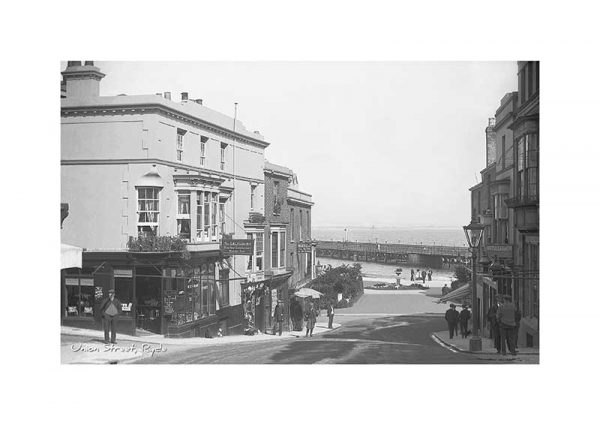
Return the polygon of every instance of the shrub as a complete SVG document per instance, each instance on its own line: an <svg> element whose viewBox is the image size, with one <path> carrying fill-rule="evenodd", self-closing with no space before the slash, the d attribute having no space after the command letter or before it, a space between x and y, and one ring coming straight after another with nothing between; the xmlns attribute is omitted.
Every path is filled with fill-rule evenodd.
<svg viewBox="0 0 600 425"><path fill-rule="evenodd" d="M465 266L461 265L460 265L455 268L455 276L458 282L463 283L461 284L468 283L471 279L471 273Z"/></svg>

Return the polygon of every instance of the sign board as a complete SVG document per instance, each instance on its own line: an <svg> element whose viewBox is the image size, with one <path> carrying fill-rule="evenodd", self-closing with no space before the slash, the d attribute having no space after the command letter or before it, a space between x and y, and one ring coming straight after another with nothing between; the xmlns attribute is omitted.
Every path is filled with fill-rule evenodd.
<svg viewBox="0 0 600 425"><path fill-rule="evenodd" d="M277 307L277 298L278 300L277 293L277 289L272 289L271 292L271 316L274 316L275 310L276 305Z"/></svg>
<svg viewBox="0 0 600 425"><path fill-rule="evenodd" d="M221 249L224 255L253 255L254 251L254 239L223 239L221 242Z"/></svg>
<svg viewBox="0 0 600 425"><path fill-rule="evenodd" d="M495 256L499 258L513 258L513 246L504 244L502 245L488 245L485 247L488 256Z"/></svg>
<svg viewBox="0 0 600 425"><path fill-rule="evenodd" d="M78 286L78 278L66 278L65 280L65 284L68 286Z"/></svg>
<svg viewBox="0 0 600 425"><path fill-rule="evenodd" d="M177 291L173 290L166 290L162 292L164 293L163 300L164 315L169 315L174 313L174 303L176 299L177 293Z"/></svg>
<svg viewBox="0 0 600 425"><path fill-rule="evenodd" d="M131 278L132 276L132 270L130 269L114 269L114 277L118 277Z"/></svg>
<svg viewBox="0 0 600 425"><path fill-rule="evenodd" d="M310 253L312 250L312 243L309 241L298 241L297 244L297 252L300 253Z"/></svg>
<svg viewBox="0 0 600 425"><path fill-rule="evenodd" d="M93 278L81 278L80 281L80 285L83 286L94 286L94 282Z"/></svg>

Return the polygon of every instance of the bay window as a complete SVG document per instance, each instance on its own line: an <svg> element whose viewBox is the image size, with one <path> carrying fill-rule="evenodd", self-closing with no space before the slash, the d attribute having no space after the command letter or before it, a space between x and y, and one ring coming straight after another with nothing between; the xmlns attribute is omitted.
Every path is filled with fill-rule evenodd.
<svg viewBox="0 0 600 425"><path fill-rule="evenodd" d="M211 241L218 241L218 232L219 226L217 220L217 214L218 194L216 193L210 193L211 205Z"/></svg>
<svg viewBox="0 0 600 425"><path fill-rule="evenodd" d="M146 234L158 235L159 215L159 194L160 188L154 187L137 187L137 194L138 200L137 205L137 230L139 235L148 235Z"/></svg>
<svg viewBox="0 0 600 425"><path fill-rule="evenodd" d="M191 237L191 231L190 208L190 193L179 193L178 196L177 223L177 233L181 238L189 240Z"/></svg>
<svg viewBox="0 0 600 425"><path fill-rule="evenodd" d="M275 231L271 233L271 268L280 268L285 267L286 255L286 246L285 231Z"/></svg>
<svg viewBox="0 0 600 425"><path fill-rule="evenodd" d="M251 272L262 271L263 269L263 263L264 241L264 232L256 232L254 233L248 233L246 238L254 240L254 250L253 255L249 255L247 266L247 271Z"/></svg>
<svg viewBox="0 0 600 425"><path fill-rule="evenodd" d="M539 180L538 173L538 157L539 153L538 142L538 138L537 134L527 134L517 140L517 152L518 156L517 165L517 197L522 200L528 199L533 200L538 200L538 184Z"/></svg>

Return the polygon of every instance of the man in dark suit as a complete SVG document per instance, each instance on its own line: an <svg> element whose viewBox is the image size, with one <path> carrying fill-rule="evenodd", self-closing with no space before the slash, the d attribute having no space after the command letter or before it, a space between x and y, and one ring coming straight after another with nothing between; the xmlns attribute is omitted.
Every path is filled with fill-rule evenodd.
<svg viewBox="0 0 600 425"><path fill-rule="evenodd" d="M334 312L333 303L330 302L327 309L327 315L329 319L328 326L329 330L333 328L332 324L333 325Z"/></svg>
<svg viewBox="0 0 600 425"><path fill-rule="evenodd" d="M122 311L122 306L120 301L115 296L115 290L110 288L108 297L104 300L100 307L100 311L104 322L104 341L107 345L109 342L109 328L111 333L110 343L115 344L116 342L116 318Z"/></svg>
<svg viewBox="0 0 600 425"><path fill-rule="evenodd" d="M456 310L456 305L454 304L450 304L450 309L447 310L445 314L445 318L448 324L449 334L450 339L452 339L457 328L458 322L459 313Z"/></svg>
<svg viewBox="0 0 600 425"><path fill-rule="evenodd" d="M275 308L274 313L274 318L273 335L277 334L276 333L276 329L278 328L280 337L282 334L282 330L284 318L284 311L283 306L281 301L279 300Z"/></svg>
<svg viewBox="0 0 600 425"><path fill-rule="evenodd" d="M506 355L506 344L512 355L516 355L516 351L514 341L514 334L516 326L516 308L512 301L510 296L504 296L504 301L498 308L496 315L500 329L501 348L502 355Z"/></svg>

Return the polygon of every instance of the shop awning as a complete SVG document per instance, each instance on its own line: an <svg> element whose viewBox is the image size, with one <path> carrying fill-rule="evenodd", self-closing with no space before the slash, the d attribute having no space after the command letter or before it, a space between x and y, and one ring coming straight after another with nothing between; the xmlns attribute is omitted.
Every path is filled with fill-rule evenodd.
<svg viewBox="0 0 600 425"><path fill-rule="evenodd" d="M61 244L61 269L72 268L82 268L82 253L83 249L79 247L74 246L65 244Z"/></svg>
<svg viewBox="0 0 600 425"><path fill-rule="evenodd" d="M468 283L448 293L440 298L440 302L454 301L461 302L465 299L470 297L471 293L471 285Z"/></svg>

